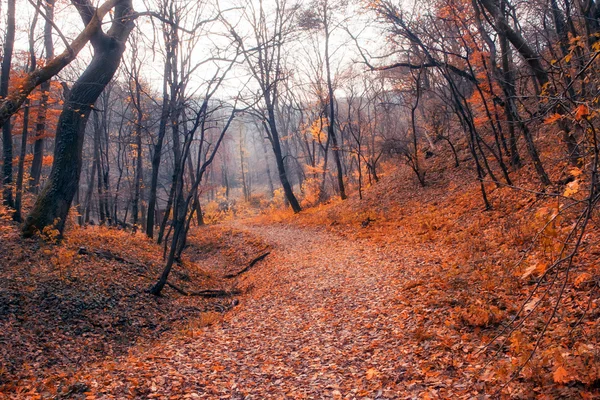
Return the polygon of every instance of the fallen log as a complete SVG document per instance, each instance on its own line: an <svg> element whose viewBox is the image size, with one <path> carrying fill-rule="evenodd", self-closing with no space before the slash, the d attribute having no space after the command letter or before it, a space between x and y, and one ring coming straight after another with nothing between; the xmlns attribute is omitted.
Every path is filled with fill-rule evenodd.
<svg viewBox="0 0 600 400"><path fill-rule="evenodd" d="M229 274L224 276L224 278L229 279L237 277L242 274L246 272L250 269L260 261L266 258L270 253L271 252L267 252L255 258L250 262L248 266L247 266L241 270L233 274Z"/></svg>

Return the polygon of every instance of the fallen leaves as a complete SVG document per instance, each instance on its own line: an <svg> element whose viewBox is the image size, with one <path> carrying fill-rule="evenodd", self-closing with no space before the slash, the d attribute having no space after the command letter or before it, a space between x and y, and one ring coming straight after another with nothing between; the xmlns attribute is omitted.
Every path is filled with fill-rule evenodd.
<svg viewBox="0 0 600 400"><path fill-rule="evenodd" d="M569 374L566 369L562 366L560 366L553 372L553 376L554 382L561 384L565 384L571 381Z"/></svg>
<svg viewBox="0 0 600 400"><path fill-rule="evenodd" d="M367 380L371 380L380 375L380 374L375 368L371 368L366 371L366 378Z"/></svg>
<svg viewBox="0 0 600 400"><path fill-rule="evenodd" d="M552 253L569 221L556 218L556 203L542 203L533 196L514 196L510 205L499 204L484 214L473 212L478 207L472 189L461 186L422 189L417 199L400 201L388 185L383 193L376 193L359 203L348 202L290 218L282 223L235 221L226 225L192 232L183 262L172 274L178 285L202 289L224 283L217 277L238 272L247 262L268 248L272 255L234 280L242 293L240 304L224 315L216 308L219 304L182 296L168 289L165 298L146 297L142 290L151 283L136 268L141 264L158 274L161 264L160 249L140 236L98 228L79 231L62 247L29 242L21 246L17 235L0 225L9 248L0 250L10 266L0 287L0 341L12 343L0 349L4 361L17 355L23 367L9 363L0 373L0 389L16 398L62 396L75 389L88 398L197 398L202 399L345 398L476 398L496 393L513 375L532 349L545 319L535 314L510 336L502 330L528 298L529 290L550 267L545 253ZM597 337L599 301L584 302L575 295L590 292L597 280L597 270L574 270L557 320L541 343L545 349L506 387L507 396L527 398L533 393L552 398L589 398L598 394L595 388L600 376ZM516 269L512 262L550 220L540 237L541 249ZM136 264L124 264L92 255L72 254L81 245L114 253ZM524 304L525 315L549 309L553 303L539 294ZM585 238L591 255L597 234ZM500 188L489 196L510 196ZM376 220L367 227L360 226L366 217ZM30 317L33 304L37 304L36 322ZM571 337L570 332L581 317L581 324Z"/></svg>

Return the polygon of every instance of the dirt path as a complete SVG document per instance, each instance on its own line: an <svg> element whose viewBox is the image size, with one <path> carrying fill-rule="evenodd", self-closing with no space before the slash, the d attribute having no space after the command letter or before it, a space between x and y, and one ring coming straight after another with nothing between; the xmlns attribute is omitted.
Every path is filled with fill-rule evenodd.
<svg viewBox="0 0 600 400"><path fill-rule="evenodd" d="M135 397L160 397L187 392L187 398L263 399L268 398L406 398L406 394L422 392L424 386L404 381L403 374L410 356L401 354L402 343L406 341L406 319L410 317L396 301L402 270L398 257L380 250L370 244L350 241L322 231L282 225L258 226L235 226L239 229L249 230L273 245L272 255L245 276L239 285L253 288L222 323L203 328L196 335L170 338L165 344L146 349L135 348L127 361L120 360L104 370L114 368L113 374L129 376L124 383L122 377L109 382L98 381L90 385L96 390L117 393L125 390ZM396 390L402 385L402 397Z"/></svg>

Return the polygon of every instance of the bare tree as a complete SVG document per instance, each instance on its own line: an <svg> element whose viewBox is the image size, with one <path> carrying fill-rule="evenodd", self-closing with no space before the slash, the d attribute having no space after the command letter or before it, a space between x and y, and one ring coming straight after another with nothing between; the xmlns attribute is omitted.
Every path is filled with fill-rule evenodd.
<svg viewBox="0 0 600 400"><path fill-rule="evenodd" d="M15 0L8 0L7 11L7 23L5 35L3 54L1 66L0 87L0 98L4 99L7 97L15 38ZM3 191L3 200L4 204L10 207L14 207L13 192L13 171L12 167L13 153L13 145L11 132L10 115L2 125L3 157L3 171L2 175Z"/></svg>
<svg viewBox="0 0 600 400"><path fill-rule="evenodd" d="M30 190L35 193L38 191L41 177L44 149L44 138L47 128L47 116L50 86L50 79L41 83L40 88L42 93L39 108L35 134L33 157L30 174ZM56 0L47 0L44 9L45 15L44 38L45 60L51 60L54 56L54 49L52 33L54 17L54 8Z"/></svg>
<svg viewBox="0 0 600 400"><path fill-rule="evenodd" d="M275 0L274 9L270 13L266 10L262 1L257 4L252 1L245 2L244 18L251 27L251 33L246 36L240 35L233 24L225 21L234 39L243 51L245 64L259 88L258 96L261 101L261 105L254 108L261 116L262 122L272 147L278 169L279 177L286 198L295 213L301 211L300 205L294 193L286 170L285 159L276 114L277 106L280 96L281 82L286 79L286 72L284 64L284 46L291 37L294 30L294 17L298 7L290 4L285 0Z"/></svg>
<svg viewBox="0 0 600 400"><path fill-rule="evenodd" d="M336 102L334 92L334 85L332 67L332 45L331 41L332 35L340 23L334 20L335 13L342 13L346 3L343 1L334 2L333 0L316 0L310 4L306 10L304 10L300 23L307 29L318 30L322 32L324 37L324 49L323 62L325 66L325 73L327 92L327 96L324 100L325 114L328 121L327 128L327 133L332 145L332 150L337 171L337 182L340 196L342 200L347 198L344 182L344 174L341 159L342 150L336 133L337 126L336 117Z"/></svg>

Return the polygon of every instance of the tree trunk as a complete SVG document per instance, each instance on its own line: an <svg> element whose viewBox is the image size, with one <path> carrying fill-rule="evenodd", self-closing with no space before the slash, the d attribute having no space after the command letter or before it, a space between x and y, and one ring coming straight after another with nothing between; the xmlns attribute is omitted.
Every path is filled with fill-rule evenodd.
<svg viewBox="0 0 600 400"><path fill-rule="evenodd" d="M93 160L91 173L88 178L88 186L86 192L84 212L84 223L88 224L90 220L91 204L94 186L94 181L96 174L97 164L95 160Z"/></svg>
<svg viewBox="0 0 600 400"><path fill-rule="evenodd" d="M266 175L267 173L268 185L269 189L270 197L273 197L274 192L274 188L273 181L271 176L271 172L268 157L267 150L264 138L261 134L261 144L262 146L265 159Z"/></svg>
<svg viewBox="0 0 600 400"><path fill-rule="evenodd" d="M4 50L2 58L0 82L0 98L7 98L9 83L15 36L15 0L8 0L7 9L7 22L5 35ZM3 156L3 201L6 206L14 207L12 181L13 183L13 170L12 166L13 160L13 146L11 130L10 116L2 126Z"/></svg>
<svg viewBox="0 0 600 400"><path fill-rule="evenodd" d="M181 164L181 159L182 155L181 151L179 125L179 113L176 113L171 120L172 138L173 142L172 143L174 159L174 167L171 188L164 215L159 229L159 233L157 241L160 244L163 240L166 227L171 213L171 209L175 202L175 207L178 205L176 204L177 198L177 188L179 184L179 179L183 179L183 177L180 178L181 172L183 168ZM175 210L173 210L173 214L175 214Z"/></svg>
<svg viewBox="0 0 600 400"><path fill-rule="evenodd" d="M86 126L92 107L117 70L125 48L125 43L134 23L127 17L132 12L131 1L122 0L115 8L113 23L107 33L97 32L92 39L94 55L89 65L75 83L63 108L57 127L53 166L49 177L23 227L23 236L30 236L48 226L55 225L62 236L71 203L78 187L82 164L82 152ZM94 19L95 11L92 6L80 6L79 10L84 20Z"/></svg>
<svg viewBox="0 0 600 400"><path fill-rule="evenodd" d="M37 193L39 187L43 162L44 146L44 137L46 129L46 123L50 85L50 79L42 83L40 87L42 93L40 101L36 127L33 157L30 174L30 183L29 187L30 191ZM56 0L47 0L44 10L46 14L46 21L44 27L44 39L45 57L48 61L54 57L54 51L52 33L52 22L54 19L54 7Z"/></svg>
<svg viewBox="0 0 600 400"><path fill-rule="evenodd" d="M141 108L139 92L139 87L135 94L138 98L138 105L136 127L135 131L136 133L136 167L134 191L134 195L132 211L132 221L135 230L138 224L139 218L139 209L141 186L143 178L142 137L142 126L141 126L143 115Z"/></svg>
<svg viewBox="0 0 600 400"><path fill-rule="evenodd" d="M166 132L166 126L169 113L168 103L169 103L168 97L163 97L163 105L158 135L152 158L152 170L150 190L149 195L146 228L146 234L149 238L153 238L155 221L158 181L158 177L162 154L162 150L164 139Z"/></svg>
<svg viewBox="0 0 600 400"><path fill-rule="evenodd" d="M94 115L94 135L93 154L94 162L97 166L96 175L96 186L98 198L98 211L99 223L103 224L106 219L104 203L103 187L102 180L102 162L100 156L100 134L101 126L100 119L98 113L100 112L104 112L107 110L99 111L96 108Z"/></svg>
<svg viewBox="0 0 600 400"><path fill-rule="evenodd" d="M241 171L242 186L244 198L245 201L248 202L250 197L249 190L246 180L246 175L245 167L244 163L245 163L244 157L243 138L241 132L240 133L240 140L239 144L240 156L240 167Z"/></svg>
<svg viewBox="0 0 600 400"><path fill-rule="evenodd" d="M170 107L170 102L167 90L167 78L171 73L171 65L169 59L165 63L165 72L163 84L163 96L162 111L160 116L160 120L158 128L158 135L152 156L152 176L150 179L150 192L148 195L148 218L146 221L146 235L150 238L154 238L154 229L156 209L156 192L158 188L158 174L160 167L160 161L162 157L162 152L163 144L167 130L167 122L169 121Z"/></svg>
<svg viewBox="0 0 600 400"><path fill-rule="evenodd" d="M23 115L23 126L21 142L21 146L18 164L18 169L16 187L15 208L15 212L13 218L15 221L22 222L22 200L23 188L24 166L24 161L26 156L27 150L28 123L29 121L29 102L27 101L24 108Z"/></svg>
<svg viewBox="0 0 600 400"><path fill-rule="evenodd" d="M507 122L509 133L510 162L513 168L521 168L521 160L517 145L517 138L515 130L515 119L512 111L514 100L511 93L515 92L514 85L514 79L511 66L511 51L505 36L501 35L499 37L501 53L503 79L499 81L505 95L504 111Z"/></svg>
<svg viewBox="0 0 600 400"><path fill-rule="evenodd" d="M295 213L300 212L301 208L299 203L293 192L291 185L288 179L284 161L282 153L280 141L275 121L275 116L272 107L269 107L269 118L268 122L271 135L271 141L277 165L279 176L284 192L286 198Z"/></svg>
<svg viewBox="0 0 600 400"><path fill-rule="evenodd" d="M341 149L340 149L335 131L335 102L332 78L331 73L329 49L329 41L330 37L329 26L329 22L327 14L328 8L326 1L324 5L325 47L325 61L327 78L328 96L328 106L327 110L328 122L328 136L330 137L332 144L332 149L337 170L337 181L341 200L345 200L347 197L345 190L342 165L340 155Z"/></svg>
<svg viewBox="0 0 600 400"><path fill-rule="evenodd" d="M24 164L27 151L27 143L29 124L30 101L26 100L23 115L23 123L20 154L19 157L17 179L16 186L15 213L13 217L15 221L22 222L22 200L23 190L24 168ZM34 33L38 17L38 13L36 13L33 19L30 30L29 39L29 72L35 70L37 62L34 46L35 42Z"/></svg>

